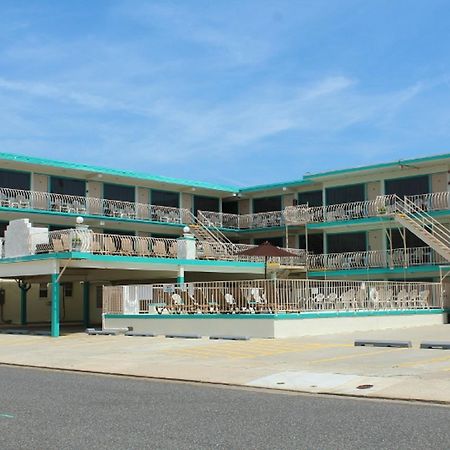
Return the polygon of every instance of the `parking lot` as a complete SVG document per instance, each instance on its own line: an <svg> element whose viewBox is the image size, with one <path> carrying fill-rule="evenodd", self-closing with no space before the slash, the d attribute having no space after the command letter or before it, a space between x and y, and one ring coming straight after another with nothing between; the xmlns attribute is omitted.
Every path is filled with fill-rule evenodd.
<svg viewBox="0 0 450 450"><path fill-rule="evenodd" d="M50 368L202 382L315 392L390 398L424 400L450 403L450 350L419 349L420 342L427 340L450 341L450 324L426 327L319 336L279 340L256 339L245 341L213 341L206 338L198 339L170 339L165 337L89 336L84 333L68 333L57 339L44 336L24 335L0 335L0 363ZM353 342L356 338L410 340L413 348L355 347Z"/></svg>

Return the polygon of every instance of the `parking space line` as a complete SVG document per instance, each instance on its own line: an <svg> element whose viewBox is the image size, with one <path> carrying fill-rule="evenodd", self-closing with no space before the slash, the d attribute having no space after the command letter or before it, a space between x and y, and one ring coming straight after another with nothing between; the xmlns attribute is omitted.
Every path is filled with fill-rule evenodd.
<svg viewBox="0 0 450 450"><path fill-rule="evenodd" d="M390 353L404 351L410 349L405 348L403 349L388 349L377 351L372 352L362 353L347 355L338 356L330 358L325 358L316 360L308 361L310 365L311 364L316 364L326 362L336 361L356 358L365 357L371 356L379 354Z"/></svg>

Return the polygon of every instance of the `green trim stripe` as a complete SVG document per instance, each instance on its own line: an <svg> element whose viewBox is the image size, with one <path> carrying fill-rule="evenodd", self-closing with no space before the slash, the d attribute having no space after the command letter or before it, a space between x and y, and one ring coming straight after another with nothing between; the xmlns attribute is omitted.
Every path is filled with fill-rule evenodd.
<svg viewBox="0 0 450 450"><path fill-rule="evenodd" d="M173 319L177 320L182 319L198 319L203 320L212 319L243 320L247 319L252 320L292 320L315 319L326 318L349 317L389 316L414 315L421 315L440 314L450 312L450 309L435 308L437 309L409 310L387 310L341 311L308 312L294 313L262 314L167 314L163 315L147 314L105 314L104 319L141 319L158 320Z"/></svg>

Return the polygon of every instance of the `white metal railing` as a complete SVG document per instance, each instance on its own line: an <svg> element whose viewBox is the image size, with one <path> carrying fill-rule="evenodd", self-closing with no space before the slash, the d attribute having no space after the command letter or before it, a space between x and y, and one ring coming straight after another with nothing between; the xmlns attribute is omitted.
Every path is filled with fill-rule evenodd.
<svg viewBox="0 0 450 450"><path fill-rule="evenodd" d="M5 240L4 238L0 238L0 258L4 258L4 254Z"/></svg>
<svg viewBox="0 0 450 450"><path fill-rule="evenodd" d="M6 188L0 188L0 206L17 209L28 209L60 212L84 215L85 214L131 219L135 219L169 223L187 223L186 213L186 209L131 202L79 196L67 195L35 191L30 191Z"/></svg>
<svg viewBox="0 0 450 450"><path fill-rule="evenodd" d="M103 314L127 314L184 313L197 314L228 313L241 314L258 313L301 312L364 310L401 310L439 308L443 307L442 289L440 283L369 281L339 281L305 280L266 280L199 282L180 284L161 284L141 286L135 290L133 286L111 287L104 287L104 295Z"/></svg>
<svg viewBox="0 0 450 450"><path fill-rule="evenodd" d="M217 227L236 229L244 229L267 228L285 225L284 224L283 211L274 211L249 214L232 214L207 211L201 211L201 214Z"/></svg>
<svg viewBox="0 0 450 450"><path fill-rule="evenodd" d="M341 253L320 254L316 255L312 254L308 255L308 261L307 265L309 270L335 270L358 269L374 268L395 267L405 267L421 265L429 265L442 264L447 261L440 255L429 247L418 247L416 248L401 248L384 251L349 252Z"/></svg>
<svg viewBox="0 0 450 450"><path fill-rule="evenodd" d="M41 243L36 245L33 253L49 253L72 252L79 252L96 254L149 257L172 258L177 258L177 239L172 239L145 237L97 233L95 233L88 229L79 228L81 229L73 229L53 231L48 233L48 239L47 243Z"/></svg>
<svg viewBox="0 0 450 450"><path fill-rule="evenodd" d="M437 220L411 200L406 197L402 199L395 194L378 198L388 205L388 209L391 213L396 215L397 220L402 222L406 221L405 226L413 224L414 226L412 231L425 241L427 241L427 237L432 237L438 240L441 245L450 250L450 230L443 224Z"/></svg>

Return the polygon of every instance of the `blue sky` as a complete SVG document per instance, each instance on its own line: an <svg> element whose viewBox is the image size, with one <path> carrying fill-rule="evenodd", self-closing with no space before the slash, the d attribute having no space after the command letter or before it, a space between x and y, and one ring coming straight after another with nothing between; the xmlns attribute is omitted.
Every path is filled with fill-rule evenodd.
<svg viewBox="0 0 450 450"><path fill-rule="evenodd" d="M300 178L303 174L407 158L450 152L450 3L446 0L348 1L344 0L204 1L41 1L0 0L0 151L52 158L241 186Z"/></svg>

